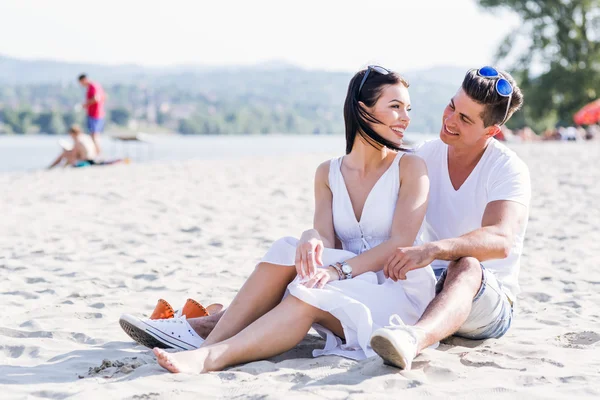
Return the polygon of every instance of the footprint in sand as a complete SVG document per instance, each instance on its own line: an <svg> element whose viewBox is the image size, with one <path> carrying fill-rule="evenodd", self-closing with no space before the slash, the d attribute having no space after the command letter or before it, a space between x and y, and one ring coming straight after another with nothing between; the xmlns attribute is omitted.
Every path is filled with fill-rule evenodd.
<svg viewBox="0 0 600 400"><path fill-rule="evenodd" d="M600 340L600 334L593 331L584 331L582 332L573 332L567 333L563 335L558 336L556 339L560 344L561 347L570 348L577 348L582 349L592 345Z"/></svg>
<svg viewBox="0 0 600 400"><path fill-rule="evenodd" d="M113 361L105 358L100 365L96 367L89 367L87 375L90 376L101 376L107 378L111 378L120 375L132 373L137 368L143 365L147 364L147 362L137 357L133 357L131 358L125 358L121 360L117 360ZM84 378L85 377L79 374L79 379Z"/></svg>
<svg viewBox="0 0 600 400"><path fill-rule="evenodd" d="M7 328L0 328L0 336L5 336L15 338L52 338L53 336L52 332L44 331L31 332L23 331Z"/></svg>
<svg viewBox="0 0 600 400"><path fill-rule="evenodd" d="M0 346L0 352L4 354L6 357L13 358L18 358L23 354L25 350L25 346Z"/></svg>

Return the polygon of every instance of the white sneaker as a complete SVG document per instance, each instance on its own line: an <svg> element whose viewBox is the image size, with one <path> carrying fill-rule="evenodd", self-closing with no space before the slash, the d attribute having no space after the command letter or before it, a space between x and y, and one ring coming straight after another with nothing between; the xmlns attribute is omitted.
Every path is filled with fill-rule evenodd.
<svg viewBox="0 0 600 400"><path fill-rule="evenodd" d="M153 320L149 319L143 319L127 314L123 314L119 321L122 328L133 340L149 348L172 348L180 350L191 350L196 349L205 341L194 330L187 321L185 315L178 316L174 318Z"/></svg>
<svg viewBox="0 0 600 400"><path fill-rule="evenodd" d="M401 369L410 370L412 362L417 353L417 337L412 327L405 325L398 315L392 315L389 320L390 326L376 330L372 335L370 341L370 345L375 352L383 359L385 364L397 367Z"/></svg>

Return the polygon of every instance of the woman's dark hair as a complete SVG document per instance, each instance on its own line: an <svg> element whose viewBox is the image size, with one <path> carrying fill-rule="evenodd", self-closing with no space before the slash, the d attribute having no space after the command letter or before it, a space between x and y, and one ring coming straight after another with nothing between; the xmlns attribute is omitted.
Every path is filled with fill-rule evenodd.
<svg viewBox="0 0 600 400"><path fill-rule="evenodd" d="M349 84L348 90L344 105L344 114L346 138L346 154L350 153L353 147L357 133L368 143L372 146L378 149L384 147L399 151L407 151L408 149L400 147L379 135L370 125L370 123L377 124L381 123L367 110L359 104L359 100L368 107L373 107L381 95L383 90L386 85L393 85L401 83L407 88L409 87L408 81L399 74L394 72L385 75L373 70L371 70L359 93L359 86L367 71L367 69L360 71L354 75Z"/></svg>

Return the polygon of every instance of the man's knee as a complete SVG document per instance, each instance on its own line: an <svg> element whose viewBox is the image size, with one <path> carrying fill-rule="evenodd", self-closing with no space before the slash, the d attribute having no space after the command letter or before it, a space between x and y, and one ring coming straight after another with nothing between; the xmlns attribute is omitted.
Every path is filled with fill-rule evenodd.
<svg viewBox="0 0 600 400"><path fill-rule="evenodd" d="M444 283L444 286L450 282L461 281L476 289L480 287L482 280L482 268L479 260L472 257L464 257L452 262L448 266L446 279Z"/></svg>

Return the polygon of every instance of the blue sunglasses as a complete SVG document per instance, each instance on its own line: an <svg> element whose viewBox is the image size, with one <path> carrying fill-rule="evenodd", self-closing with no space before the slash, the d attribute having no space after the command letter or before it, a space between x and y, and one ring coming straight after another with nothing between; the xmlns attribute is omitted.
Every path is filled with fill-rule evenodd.
<svg viewBox="0 0 600 400"><path fill-rule="evenodd" d="M387 75L391 73L391 71L383 67L375 65L369 65L361 82L357 93L357 99L359 98L361 90L365 83L371 71L374 71L382 75Z"/></svg>
<svg viewBox="0 0 600 400"><path fill-rule="evenodd" d="M508 97L507 107L504 118L500 125L504 124L508 115L512 98L513 90L511 83L500 74L495 68L489 66L485 66L477 70L477 75L486 78L492 79L496 79L495 88L497 94L503 97Z"/></svg>

